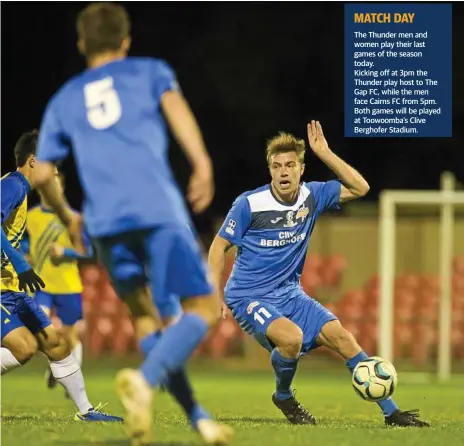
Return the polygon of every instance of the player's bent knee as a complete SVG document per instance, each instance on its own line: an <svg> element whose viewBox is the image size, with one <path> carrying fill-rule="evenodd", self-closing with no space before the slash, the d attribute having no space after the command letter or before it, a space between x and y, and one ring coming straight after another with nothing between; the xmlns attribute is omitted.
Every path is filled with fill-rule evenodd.
<svg viewBox="0 0 464 446"><path fill-rule="evenodd" d="M36 335L39 345L39 349L51 359L55 359L56 355L60 356L63 354L61 352L69 351L70 354L70 348L68 343L63 336L59 336L54 326L50 325Z"/></svg>
<svg viewBox="0 0 464 446"><path fill-rule="evenodd" d="M303 340L303 332L300 327L288 319L284 318L280 318L272 322L269 326L266 332L266 335L283 355L287 357L298 358L302 348Z"/></svg>
<svg viewBox="0 0 464 446"><path fill-rule="evenodd" d="M205 296L198 296L182 300L182 307L184 312L187 313L191 312L197 314L203 318L209 327L213 327L217 324L221 317L221 308L219 299L216 294L213 294Z"/></svg>
<svg viewBox="0 0 464 446"><path fill-rule="evenodd" d="M46 345L41 349L45 355L49 358L50 361L60 361L70 356L71 354L71 349L69 344L63 336L59 336L56 343L54 342Z"/></svg>

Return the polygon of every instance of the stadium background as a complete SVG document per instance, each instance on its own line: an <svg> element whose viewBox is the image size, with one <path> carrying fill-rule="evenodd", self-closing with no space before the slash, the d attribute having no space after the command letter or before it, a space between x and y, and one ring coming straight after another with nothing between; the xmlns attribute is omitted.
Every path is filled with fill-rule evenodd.
<svg viewBox="0 0 464 446"><path fill-rule="evenodd" d="M319 119L334 151L364 174L371 186L370 194L360 203L345 206L342 211L323 217L315 230L302 282L306 290L326 304L356 333L368 352L375 353L377 319L378 195L382 189L438 189L442 171L452 171L460 183L464 182L463 128L464 102L464 28L458 25L464 17L464 6L453 5L453 138L442 139L390 138L344 139L343 134L343 3L138 3L126 3L133 25L132 55L156 56L167 60L176 69L181 86L198 118L215 165L217 194L210 211L195 220L206 247L236 195L269 181L264 154L266 140L282 129L305 139L305 124L310 119ZM84 68L84 62L75 49L75 17L85 3L21 3L2 4L2 44L2 174L13 168L12 149L19 133L39 126L45 103L64 81ZM420 369L432 367L435 354L438 287L438 210L406 209L402 210L398 233L396 301L397 322L395 331L398 357ZM123 306L119 304L103 272L96 265L84 268L86 322L81 327L88 355L108 354L124 356L136 348L131 327ZM242 335L233 321L229 319L218 327L198 354L208 357L246 358L251 365L267 363L267 355ZM458 212L456 226L453 341L454 366L459 368L464 358L464 217ZM68 162L63 166L67 179L67 194L73 207L79 208L82 198L72 163ZM305 180L322 180L333 178L330 171L309 152ZM172 143L171 157L174 170L181 185L185 186L190 170L179 149Z"/></svg>

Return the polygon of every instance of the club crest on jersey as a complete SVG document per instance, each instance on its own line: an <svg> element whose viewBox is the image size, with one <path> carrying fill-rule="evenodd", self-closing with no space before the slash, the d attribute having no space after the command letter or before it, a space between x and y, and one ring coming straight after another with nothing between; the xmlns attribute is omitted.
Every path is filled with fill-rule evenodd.
<svg viewBox="0 0 464 446"><path fill-rule="evenodd" d="M257 301L253 301L255 302L250 303L247 308L247 313L250 314L251 314L254 308L259 305L259 302Z"/></svg>
<svg viewBox="0 0 464 446"><path fill-rule="evenodd" d="M293 211L289 211L286 215L286 223L282 226L289 228L293 227L297 225L297 223L298 222L294 221L294 216L295 212Z"/></svg>
<svg viewBox="0 0 464 446"><path fill-rule="evenodd" d="M286 222L283 226L287 228L291 228L297 225L298 224L298 220L301 219L301 223L303 223L309 213L309 208L305 206L301 206L297 211L295 217L295 211L288 211L285 216Z"/></svg>
<svg viewBox="0 0 464 446"><path fill-rule="evenodd" d="M304 222L305 218L308 216L309 212L309 208L304 206L297 210L296 219L297 220L301 218L302 222Z"/></svg>

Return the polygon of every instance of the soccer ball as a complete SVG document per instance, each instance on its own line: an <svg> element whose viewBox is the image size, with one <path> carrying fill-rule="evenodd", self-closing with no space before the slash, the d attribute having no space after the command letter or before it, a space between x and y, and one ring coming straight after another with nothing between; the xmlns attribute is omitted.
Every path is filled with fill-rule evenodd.
<svg viewBox="0 0 464 446"><path fill-rule="evenodd" d="M397 374L393 365L386 359L379 357L373 356L359 362L355 368L352 375L352 384L357 394L365 400L373 402L381 401L391 396L396 388L397 384Z"/></svg>

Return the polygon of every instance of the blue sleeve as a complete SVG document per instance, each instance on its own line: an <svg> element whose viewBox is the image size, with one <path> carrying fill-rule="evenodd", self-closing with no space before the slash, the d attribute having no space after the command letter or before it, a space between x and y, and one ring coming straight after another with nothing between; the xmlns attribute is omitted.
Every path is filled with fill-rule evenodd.
<svg viewBox="0 0 464 446"><path fill-rule="evenodd" d="M340 209L339 202L340 204L341 183L337 180L333 180L326 182L311 182L307 183L313 196L316 203L316 210L318 214L319 214L329 209Z"/></svg>
<svg viewBox="0 0 464 446"><path fill-rule="evenodd" d="M178 83L176 77L174 70L166 62L158 60L154 66L154 92L156 98L160 99L163 94L167 91L173 90L180 91L180 88Z"/></svg>
<svg viewBox="0 0 464 446"><path fill-rule="evenodd" d="M26 255L30 253L30 244L29 235L27 231L25 231L22 239L20 245L20 251L25 255Z"/></svg>
<svg viewBox="0 0 464 446"><path fill-rule="evenodd" d="M241 246L244 235L251 223L251 211L248 199L244 196L240 196L235 200L221 228L218 233L218 235L232 243L234 245Z"/></svg>
<svg viewBox="0 0 464 446"><path fill-rule="evenodd" d="M2 227L1 232L1 244L2 254L4 253L8 258L11 263L17 274L20 274L25 271L26 271L32 268L26 261L20 252L14 248L9 241Z"/></svg>
<svg viewBox="0 0 464 446"><path fill-rule="evenodd" d="M1 223L7 220L13 210L21 204L24 199L25 194L25 190L21 183L17 178L13 177L7 177L1 181Z"/></svg>
<svg viewBox="0 0 464 446"><path fill-rule="evenodd" d="M41 125L39 133L37 152L36 156L39 161L56 162L64 159L69 155L70 149L70 141L63 128L62 123L57 108L57 96L51 100L46 109Z"/></svg>

